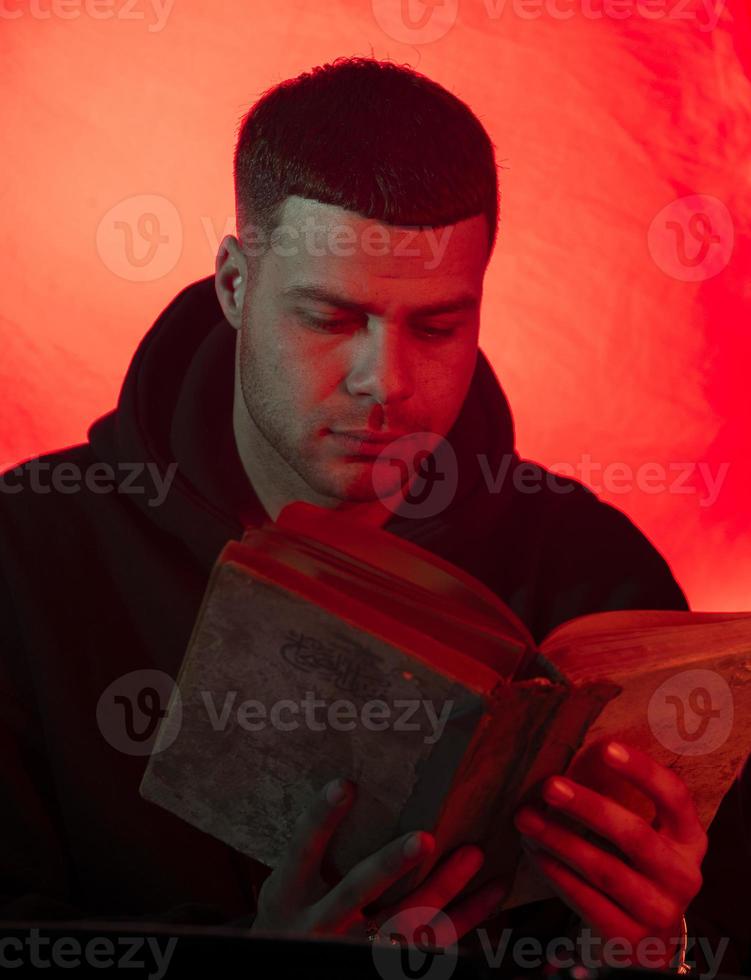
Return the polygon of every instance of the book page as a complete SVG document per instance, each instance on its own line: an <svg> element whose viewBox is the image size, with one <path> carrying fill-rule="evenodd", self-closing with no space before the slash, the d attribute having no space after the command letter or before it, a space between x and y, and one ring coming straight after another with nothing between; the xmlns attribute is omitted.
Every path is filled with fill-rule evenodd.
<svg viewBox="0 0 751 980"><path fill-rule="evenodd" d="M688 623L702 623L723 622L734 619L741 619L751 616L750 612L698 612L678 610L617 610L590 614L564 622L550 632L541 643L541 649L552 652L556 649L569 644L575 645L579 640L596 634L609 635L628 629L648 629L655 627L684 625Z"/></svg>
<svg viewBox="0 0 751 980"><path fill-rule="evenodd" d="M496 622L491 628L484 625L465 606L463 611L456 603L442 600L436 604L435 598L425 591L412 588L409 584L381 574L371 566L354 567L349 559L337 552L317 548L309 539L281 534L266 526L246 532L241 546L249 548L248 560L251 565L259 555L263 554L322 582L343 593L351 595L370 605L377 605L383 612L484 663L506 679L514 678L535 656L523 641Z"/></svg>
<svg viewBox="0 0 751 980"><path fill-rule="evenodd" d="M678 666L723 656L741 655L751 648L751 613L697 613L681 611L626 611L596 614L565 624L545 638L540 649L570 681L605 678L618 680L630 674L672 664Z"/></svg>
<svg viewBox="0 0 751 980"><path fill-rule="evenodd" d="M297 501L282 509L275 522L278 526L312 538L337 549L355 559L370 564L399 579L404 579L426 590L437 600L450 599L470 608L493 621L505 623L529 644L534 645L526 625L510 608L483 583L460 568L416 544L382 529L373 527L348 516L303 502Z"/></svg>
<svg viewBox="0 0 751 980"><path fill-rule="evenodd" d="M622 686L621 694L607 705L586 736L584 750L602 738L614 738L640 749L679 775L689 788L703 826L707 828L742 763L751 750L751 614L660 613L655 611L626 617L632 623L610 633L593 628L584 630L578 637L570 629L543 646L547 655L574 684L598 680L609 680ZM622 803L651 821L654 809L645 796L622 784L618 789ZM621 614L605 614L615 623ZM599 617L589 617L591 627Z"/></svg>

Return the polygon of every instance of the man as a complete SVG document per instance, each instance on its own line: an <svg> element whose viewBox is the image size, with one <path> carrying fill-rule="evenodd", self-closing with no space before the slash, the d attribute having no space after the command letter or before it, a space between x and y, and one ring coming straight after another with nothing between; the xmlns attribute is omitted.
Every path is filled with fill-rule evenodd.
<svg viewBox="0 0 751 980"><path fill-rule="evenodd" d="M26 463L3 477L0 610L5 641L1 660L3 781L2 918L98 917L247 924L260 931L289 929L313 935L365 935L368 906L434 844L429 834L391 844L335 883L321 872L327 844L358 790L349 781L329 786L300 821L287 858L273 873L138 797L146 756L133 723L126 739L105 695L113 690L147 713L142 693L156 670L176 678L211 567L224 543L296 499L347 512L442 555L484 581L519 614L538 641L558 623L589 612L623 608L688 608L665 562L628 519L573 481L552 481L542 468L525 469L515 453L511 417L500 387L477 343L483 278L496 236L499 198L493 148L482 126L463 103L416 72L364 59L341 60L270 90L245 118L234 157L238 236L222 240L214 279L192 284L173 300L141 343L125 379L118 407L91 426L88 443ZM530 854L560 897L505 917L520 929L555 932L584 924L604 939L657 940L664 952L643 965L662 966L673 958L683 914L699 892L706 839L681 780L645 756L617 745L604 748L596 765L613 766L655 800L660 820L650 827L592 788L564 780L569 799L546 792L547 810L518 817ZM501 882L470 888L484 856L469 844L447 857L420 889L393 911L409 930L422 926L413 908L444 910L461 937L492 916L507 887ZM384 485L381 449L416 432L444 440L456 455L456 488L436 514L405 513L395 468ZM581 835L587 825L613 846L596 847Z"/></svg>

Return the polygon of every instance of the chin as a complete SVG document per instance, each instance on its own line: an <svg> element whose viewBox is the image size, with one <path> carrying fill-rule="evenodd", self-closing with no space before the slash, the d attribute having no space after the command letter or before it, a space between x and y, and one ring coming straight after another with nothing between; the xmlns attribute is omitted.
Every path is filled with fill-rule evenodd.
<svg viewBox="0 0 751 980"><path fill-rule="evenodd" d="M319 472L307 481L310 487L318 494L341 501L367 503L375 501L381 496L374 487L372 476L372 464L367 462L360 465L351 463L345 464L349 472L342 472L342 468L337 467L338 472L332 472L329 467L325 473ZM399 489L395 485L394 490Z"/></svg>

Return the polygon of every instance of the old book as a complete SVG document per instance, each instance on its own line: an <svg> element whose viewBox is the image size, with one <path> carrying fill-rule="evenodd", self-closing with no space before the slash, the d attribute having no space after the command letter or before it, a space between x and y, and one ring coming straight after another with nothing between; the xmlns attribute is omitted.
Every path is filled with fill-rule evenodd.
<svg viewBox="0 0 751 980"><path fill-rule="evenodd" d="M402 833L420 828L436 835L436 851L389 893L392 898L415 886L444 854L463 843L478 843L487 858L473 885L498 874L515 881L506 908L551 894L525 864L512 814L548 775L577 772L589 746L602 735L616 735L674 769L688 784L706 828L751 747L751 613L609 612L580 617L557 628L537 648L524 624L489 588L462 570L414 544L340 514L299 501L225 546L213 568L170 703L160 726L140 787L142 796L271 868L285 853L296 817L331 778L345 775L358 785L357 801L332 841L331 856L340 873ZM649 801L623 784L609 787L627 805L649 818Z"/></svg>

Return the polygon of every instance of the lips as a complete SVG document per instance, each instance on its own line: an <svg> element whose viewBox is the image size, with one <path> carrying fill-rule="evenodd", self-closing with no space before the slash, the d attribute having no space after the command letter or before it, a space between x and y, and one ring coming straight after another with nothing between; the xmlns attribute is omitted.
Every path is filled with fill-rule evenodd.
<svg viewBox="0 0 751 980"><path fill-rule="evenodd" d="M397 433L391 434L384 434L381 432L373 432L366 430L344 430L339 432L332 430L334 435L342 435L347 437L359 439L363 441L374 442L385 444L401 438L401 434Z"/></svg>
<svg viewBox="0 0 751 980"><path fill-rule="evenodd" d="M403 437L398 434L391 434L375 433L364 430L352 432L336 432L332 430L329 434L342 448L348 450L351 454L373 456L379 454L385 446Z"/></svg>

